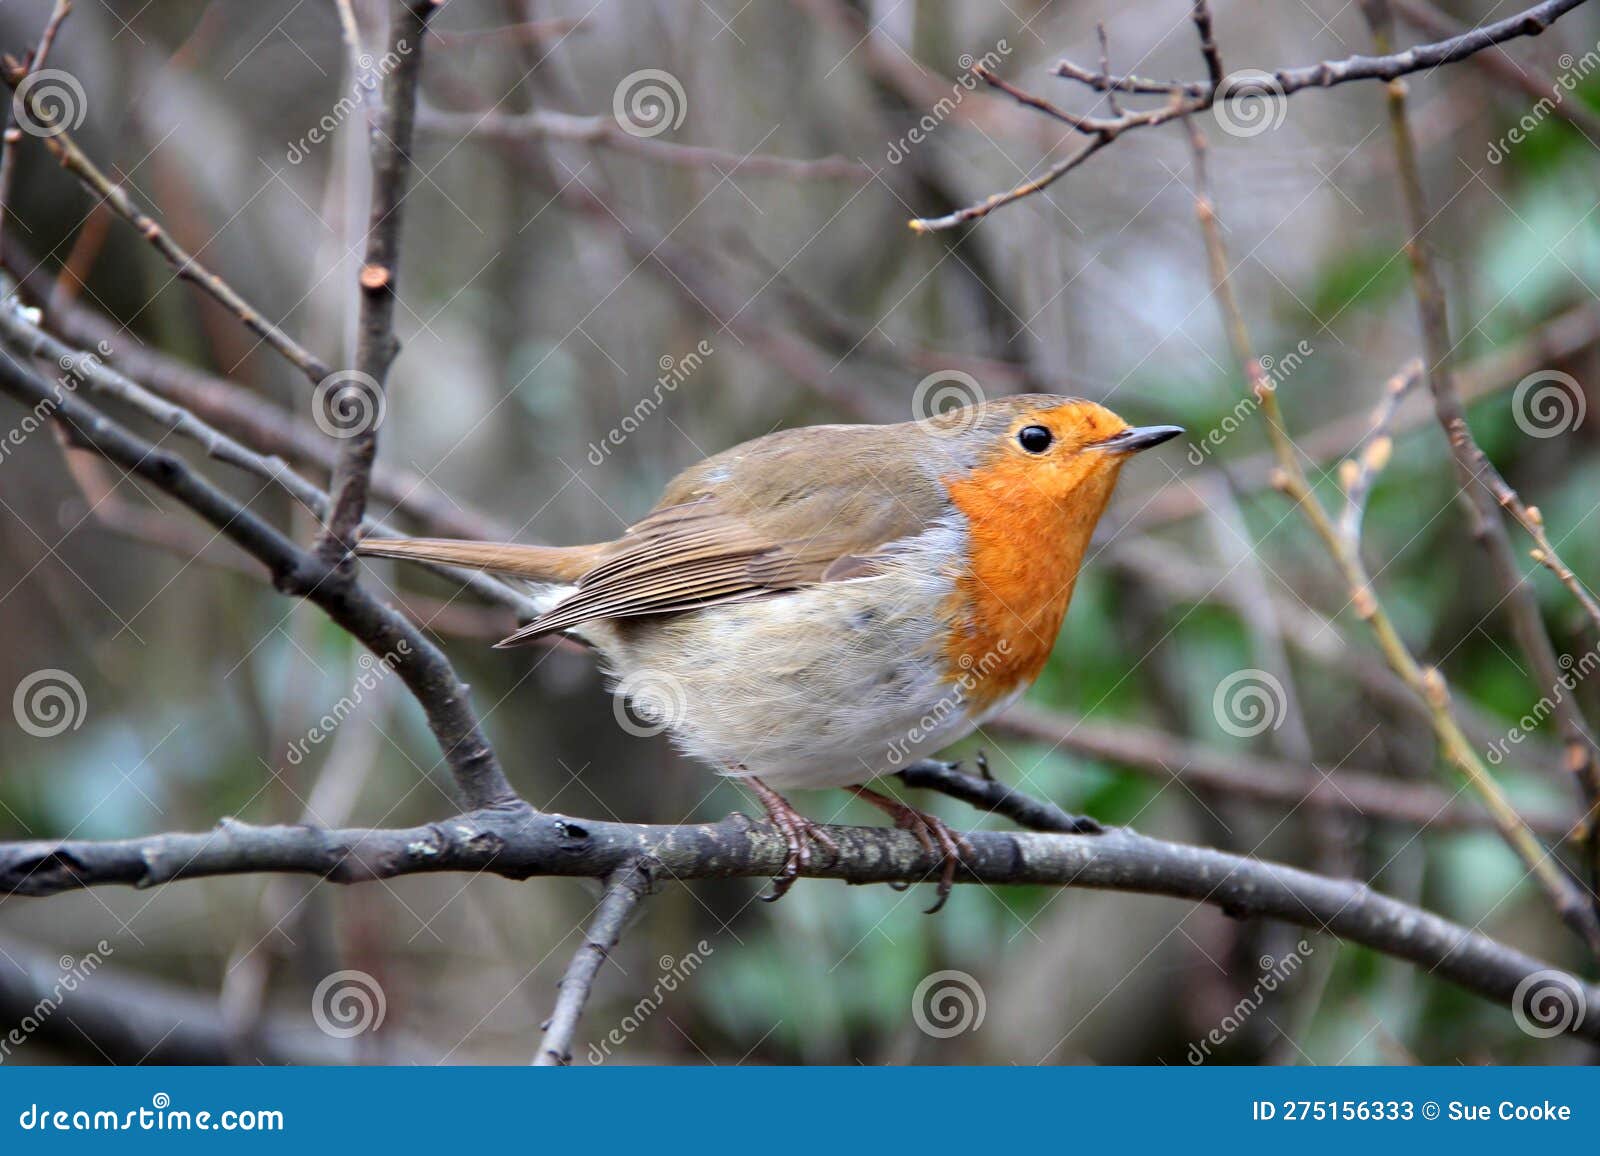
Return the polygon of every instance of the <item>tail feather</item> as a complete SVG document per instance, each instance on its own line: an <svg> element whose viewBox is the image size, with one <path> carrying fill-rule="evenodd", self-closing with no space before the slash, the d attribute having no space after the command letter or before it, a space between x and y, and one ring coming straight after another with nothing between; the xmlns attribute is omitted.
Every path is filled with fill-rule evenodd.
<svg viewBox="0 0 1600 1156"><path fill-rule="evenodd" d="M597 564L603 546L551 547L444 539L402 539L368 538L357 544L357 554L475 568L514 575L540 582L569 583L576 581Z"/></svg>

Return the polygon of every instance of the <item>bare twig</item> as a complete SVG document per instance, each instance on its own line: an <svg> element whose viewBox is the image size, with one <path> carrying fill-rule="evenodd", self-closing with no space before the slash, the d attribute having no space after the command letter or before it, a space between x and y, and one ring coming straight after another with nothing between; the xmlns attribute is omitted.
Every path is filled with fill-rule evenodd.
<svg viewBox="0 0 1600 1156"><path fill-rule="evenodd" d="M1388 80L1460 60L1511 39L1539 34L1584 0L1547 0L1514 16L1435 42L1380 56L1359 55L1297 68L1282 68L1252 79L1248 84L1229 85L1212 34L1209 7L1205 0L1196 0L1192 15L1209 75L1206 82L1163 82L1132 76L1112 76L1063 61L1056 66L1056 74L1102 93L1116 92L1167 97L1162 106L1105 117L1069 113L1008 85L995 84L1015 98L1067 124L1091 139L1083 151L1051 167L1040 177L941 218L914 218L909 226L918 233L952 228L1043 190L1102 147L1128 131L1160 125L1207 110L1217 101L1284 99L1308 87L1327 88L1354 81L1375 79Z"/></svg>
<svg viewBox="0 0 1600 1156"><path fill-rule="evenodd" d="M1490 817L1456 801L1451 795L1431 785L1398 781L1375 771L1341 767L1335 774L1291 761L1222 751L1157 730L1130 723L1098 723L1028 706L1016 706L986 725L986 731L1037 740L1165 782L1177 779L1195 792L1288 810L1306 808L1433 831L1444 831L1490 825ZM1529 817L1528 821L1547 837L1565 839L1575 825L1569 818L1547 813Z"/></svg>
<svg viewBox="0 0 1600 1156"><path fill-rule="evenodd" d="M1205 241L1213 286L1233 354L1261 411L1278 463L1277 484L1293 501L1322 540L1345 583L1356 614L1368 623L1387 662L1429 708L1431 723L1443 753L1482 800L1502 837L1514 850L1555 909L1592 950L1600 953L1600 921L1579 887L1526 824L1464 734L1452 710L1447 684L1437 668L1422 666L1412 654L1377 596L1357 549L1350 546L1313 491L1294 444L1286 430L1274 386L1253 353L1247 327L1231 286L1227 254L1206 175L1204 136L1192 120L1186 119L1194 152L1196 212Z"/></svg>
<svg viewBox="0 0 1600 1156"><path fill-rule="evenodd" d="M208 455L282 489L318 518L326 516L330 497L275 456L264 456L212 426L181 405L170 403L101 361L97 354L71 348L37 327L12 300L0 303L0 340L24 354L49 359L74 383L83 382L96 392L113 397L203 447ZM436 572L457 581L481 597L511 609L524 619L535 613L534 603L521 591L485 573L468 569L428 566ZM363 519L362 530L380 537L400 537L397 530L377 519Z"/></svg>
<svg viewBox="0 0 1600 1156"><path fill-rule="evenodd" d="M1410 363L1389 380L1372 419L1372 427L1353 455L1341 464L1341 481L1346 493L1346 504L1340 519L1340 529L1351 549L1359 549L1362 523L1371 486L1388 462L1393 450L1393 425L1401 405L1410 391L1423 377L1423 366L1419 359Z"/></svg>
<svg viewBox="0 0 1600 1156"><path fill-rule="evenodd" d="M275 528L195 472L179 457L132 434L62 387L45 381L0 349L0 390L11 395L39 416L56 421L73 444L92 449L125 470L145 478L194 511L267 567L278 590L313 602L376 655L388 658L422 708L463 797L474 806L503 805L517 798L479 724L462 683L443 654L398 611L378 601L356 582L333 581L331 571L313 554L303 550Z"/></svg>
<svg viewBox="0 0 1600 1156"><path fill-rule="evenodd" d="M412 0L398 5L392 24L389 54L399 62L384 83L383 115L369 112L373 175L370 212L364 263L359 275L360 311L354 378L342 388L370 392L352 403L366 412L344 440L329 486L331 501L315 550L326 566L353 573L350 551L366 508L377 447L377 432L389 368L400 349L394 326L402 209L409 185L415 110L427 22L437 6L430 0Z"/></svg>
<svg viewBox="0 0 1600 1156"><path fill-rule="evenodd" d="M1591 144L1600 147L1600 117L1581 99L1561 100L1556 81L1536 65L1501 52L1479 52L1469 58L1472 65L1533 100L1541 102L1551 115L1569 122L1585 136ZM1394 10L1404 21L1427 35L1441 39L1466 34L1469 26L1450 16L1428 0L1392 0Z"/></svg>
<svg viewBox="0 0 1600 1156"><path fill-rule="evenodd" d="M1433 218L1426 198L1407 111L1405 83L1391 79L1387 93L1389 120L1409 235L1405 251L1411 267L1427 364L1426 375L1439 421L1446 432L1457 473L1458 494L1476 541L1485 549L1500 588L1513 631L1541 690L1548 691L1561 685L1562 675L1554 646L1545 628L1533 586L1524 580L1493 492L1481 482L1490 463L1471 435L1454 377L1454 350L1443 287L1432 258L1430 224ZM1600 888L1600 840L1595 829L1600 816L1600 749L1570 695L1549 695L1566 748L1567 763L1587 812L1580 834L1585 845L1591 889ZM1362 8L1380 51L1387 51L1392 37L1392 14L1386 0L1363 0ZM1600 952L1600 891L1591 895L1591 922L1598 928L1591 944Z"/></svg>
<svg viewBox="0 0 1600 1156"><path fill-rule="evenodd" d="M727 176L765 176L789 179L848 179L865 181L872 177L871 167L837 156L809 159L742 153L639 136L626 132L613 117L574 115L546 109L515 115L496 111L476 112L449 112L425 106L419 109L418 128L461 138L476 137L504 140L553 140L597 146L666 166L710 169Z"/></svg>
<svg viewBox="0 0 1600 1156"><path fill-rule="evenodd" d="M650 888L650 873L645 860L629 860L612 871L605 879L603 896L560 983L558 997L534 1061L534 1066L563 1066L571 1062L571 1046L577 1025L601 967L619 941L629 917Z"/></svg>
<svg viewBox="0 0 1600 1156"><path fill-rule="evenodd" d="M17 150L15 145L20 144L22 133L15 125L15 115L11 102L6 102L3 118L3 130L0 134L0 236L3 234L10 202ZM62 24L72 10L72 0L57 0L34 51L24 63L24 76L44 68L56 36Z"/></svg>
<svg viewBox="0 0 1600 1156"><path fill-rule="evenodd" d="M170 264L179 278L189 281L214 298L260 338L290 361L313 383L321 382L330 372L326 364L275 325L239 295L226 281L199 262L150 216L140 209L124 188L105 175L75 142L69 133L54 125L54 114L42 104L36 92L27 95L28 111L40 125L52 126L50 135L40 138L57 160L104 203L130 223ZM0 76L14 91L27 74L16 61L8 57L0 63Z"/></svg>

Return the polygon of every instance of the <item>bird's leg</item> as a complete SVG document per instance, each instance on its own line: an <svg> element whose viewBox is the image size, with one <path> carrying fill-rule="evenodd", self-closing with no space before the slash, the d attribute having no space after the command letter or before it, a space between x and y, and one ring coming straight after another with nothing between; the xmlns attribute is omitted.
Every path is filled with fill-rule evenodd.
<svg viewBox="0 0 1600 1156"><path fill-rule="evenodd" d="M941 855L942 868L934 904L927 910L928 914L936 913L943 907L951 890L957 868L963 857L976 855L967 839L953 831L940 819L862 785L845 788L860 798L883 811L893 819L897 827L910 831L927 852Z"/></svg>
<svg viewBox="0 0 1600 1156"><path fill-rule="evenodd" d="M759 897L766 902L773 902L785 895L799 875L801 868L810 864L810 842L815 842L838 854L838 844L823 827L802 815L779 793L754 776L742 775L738 780L747 786L763 806L771 823L785 837L787 855L783 870L774 878L772 893Z"/></svg>

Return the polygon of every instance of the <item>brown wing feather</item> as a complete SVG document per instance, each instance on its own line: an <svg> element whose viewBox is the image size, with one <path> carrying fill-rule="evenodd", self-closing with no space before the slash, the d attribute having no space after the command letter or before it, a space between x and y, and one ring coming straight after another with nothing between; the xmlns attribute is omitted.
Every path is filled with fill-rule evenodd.
<svg viewBox="0 0 1600 1156"><path fill-rule="evenodd" d="M919 533L948 510L944 489L903 440L927 435L917 426L834 426L787 430L723 452L686 471L668 486L659 506L608 548L593 567L578 579L575 593L501 643L508 646L594 620L675 613L722 602L767 596L811 584L871 574L872 555L887 544Z"/></svg>

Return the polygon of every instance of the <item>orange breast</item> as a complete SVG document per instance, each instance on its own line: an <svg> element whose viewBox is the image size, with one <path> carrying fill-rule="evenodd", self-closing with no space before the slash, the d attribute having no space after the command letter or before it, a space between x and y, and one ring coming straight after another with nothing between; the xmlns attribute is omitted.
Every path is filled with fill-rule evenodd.
<svg viewBox="0 0 1600 1156"><path fill-rule="evenodd" d="M1054 647L1090 537L1115 482L1115 469L1087 473L1068 487L1058 476L1042 487L1038 462L1007 457L944 483L954 505L967 517L970 552L949 609L952 626L945 650L954 677L962 679L977 713L1037 679Z"/></svg>

